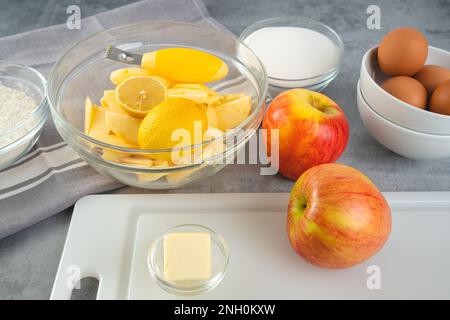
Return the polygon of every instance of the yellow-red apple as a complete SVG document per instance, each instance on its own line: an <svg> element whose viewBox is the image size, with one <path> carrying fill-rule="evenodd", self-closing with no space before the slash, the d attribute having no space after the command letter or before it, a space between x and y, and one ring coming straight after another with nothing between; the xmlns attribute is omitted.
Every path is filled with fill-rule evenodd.
<svg viewBox="0 0 450 320"><path fill-rule="evenodd" d="M338 160L347 145L349 137L349 125L344 113L335 102L323 94L303 89L294 89L285 92L276 97L269 106L263 122L263 128L267 130L267 153L270 158L272 150L271 130L279 129L279 161L278 165L280 173L291 180L297 180L301 174L310 168L317 165L334 162Z"/></svg>
<svg viewBox="0 0 450 320"><path fill-rule="evenodd" d="M364 175L356 169L338 164L324 164L310 169L301 176L292 189L288 207L288 219L287 226L290 243L296 252L314 265L325 268L338 269L351 267L368 259L382 248L389 236L391 229L391 211L387 202L375 185Z"/></svg>

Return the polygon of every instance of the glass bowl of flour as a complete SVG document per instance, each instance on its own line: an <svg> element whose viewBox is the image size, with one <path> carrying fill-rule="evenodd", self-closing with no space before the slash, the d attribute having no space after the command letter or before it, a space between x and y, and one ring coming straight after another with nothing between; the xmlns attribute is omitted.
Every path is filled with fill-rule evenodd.
<svg viewBox="0 0 450 320"><path fill-rule="evenodd" d="M44 77L37 71L27 66L23 65L5 62L0 62L0 170L4 170L15 163L29 151L34 145L38 139L49 112L45 96L45 92L46 82Z"/></svg>
<svg viewBox="0 0 450 320"><path fill-rule="evenodd" d="M259 21L251 25L242 32L240 38L258 57L262 62L268 75L269 91L272 97L286 90L296 88L303 88L316 91L321 91L336 78L339 72L344 51L344 45L339 35L330 27L318 21L298 16L284 16Z"/></svg>

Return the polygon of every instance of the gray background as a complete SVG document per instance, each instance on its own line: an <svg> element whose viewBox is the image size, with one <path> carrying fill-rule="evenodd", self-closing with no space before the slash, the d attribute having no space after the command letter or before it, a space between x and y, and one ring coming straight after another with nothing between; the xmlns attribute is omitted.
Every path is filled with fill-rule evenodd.
<svg viewBox="0 0 450 320"><path fill-rule="evenodd" d="M311 17L329 24L342 36L346 46L346 54L341 75L325 91L348 111L355 109L355 87L358 77L359 64L364 51L378 42L387 30L400 26L416 26L426 33L431 45L450 50L450 0L419 1L415 0L401 1L343 0L339 1L297 0L204 0L211 16L227 27L237 35L248 25L263 18L286 14L294 14ZM34 226L0 241L0 299L45 299L49 297L68 226L70 221L71 208L64 212ZM351 136L352 141L365 148L377 148L376 156L370 164L361 160L365 150L348 151L340 161L354 166L364 171L380 168L379 173L370 177L385 191L427 191L450 190L450 173L449 162L417 162L403 159L378 146L365 131L364 134ZM64 23L67 17L65 13L68 5L79 4L84 16L92 15L131 2L122 0L85 1L59 0L44 1L28 0L23 1L11 0L0 0L0 37L55 24ZM245 173L230 166L215 178L214 183L193 185L178 192L270 192L289 191L292 183L278 176L264 179L259 176L257 166L249 166ZM382 12L382 31L369 31L366 27L366 7L371 4L380 5ZM346 112L350 122L360 125L357 112ZM409 173L407 179L398 179L396 172ZM383 163L389 161L389 170L383 170ZM77 294L79 298L86 298L89 293Z"/></svg>

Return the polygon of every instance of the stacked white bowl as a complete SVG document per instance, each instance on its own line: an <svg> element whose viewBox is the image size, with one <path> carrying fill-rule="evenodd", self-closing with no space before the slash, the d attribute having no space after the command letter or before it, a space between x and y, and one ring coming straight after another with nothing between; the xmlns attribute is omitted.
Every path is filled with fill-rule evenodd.
<svg viewBox="0 0 450 320"><path fill-rule="evenodd" d="M450 158L450 116L442 115L423 110L410 105L396 98L385 91L381 86L387 78L379 68L377 58L377 47L373 47L363 57L357 91L357 100L359 112L365 126L376 140L390 150L404 157L417 160L434 160ZM450 52L429 46L429 54L426 64L439 65L450 69Z"/></svg>

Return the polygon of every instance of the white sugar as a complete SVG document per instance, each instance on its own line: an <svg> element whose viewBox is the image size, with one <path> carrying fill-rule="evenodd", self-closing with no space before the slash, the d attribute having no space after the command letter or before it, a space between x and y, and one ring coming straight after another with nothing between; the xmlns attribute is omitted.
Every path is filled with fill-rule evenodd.
<svg viewBox="0 0 450 320"><path fill-rule="evenodd" d="M318 32L309 29L297 27L267 27L256 31L248 36L244 41L255 53L261 60L265 67L269 77L286 80L296 80L309 78L318 76L332 69L336 64L339 58L339 48L326 36Z"/></svg>
<svg viewBox="0 0 450 320"><path fill-rule="evenodd" d="M9 130L13 129L36 109L37 105L33 98L21 91L2 85L0 85L0 147L4 146L15 141L23 136L31 130L30 126L24 126L17 130L7 134L4 134Z"/></svg>

